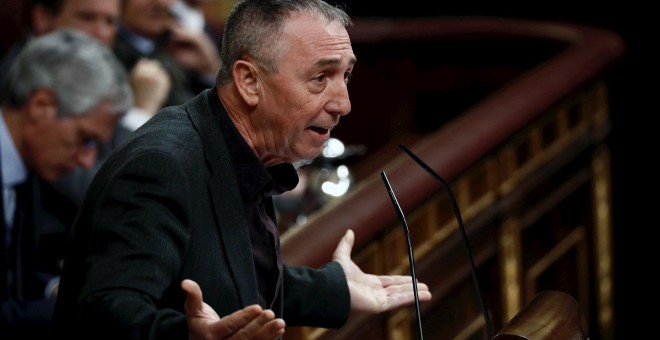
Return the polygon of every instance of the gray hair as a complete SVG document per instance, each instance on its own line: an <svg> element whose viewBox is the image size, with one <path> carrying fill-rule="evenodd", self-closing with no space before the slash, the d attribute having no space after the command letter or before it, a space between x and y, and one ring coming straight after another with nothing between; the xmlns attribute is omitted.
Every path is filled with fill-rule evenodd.
<svg viewBox="0 0 660 340"><path fill-rule="evenodd" d="M306 12L325 20L329 23L334 22L340 22L344 27L352 25L351 19L343 9L331 5L321 0L238 0L230 12L226 21L223 36L221 56L222 66L217 77L218 85L224 85L231 81L233 64L237 61L248 56L252 57L258 64L269 72L277 72L278 58L283 51L279 39L281 35L285 20L295 14Z"/></svg>
<svg viewBox="0 0 660 340"><path fill-rule="evenodd" d="M118 114L126 112L134 103L126 69L116 58L111 50L96 39L78 30L66 28L31 39L13 63L2 87L2 101L9 106L17 108L26 104L32 94L40 88L49 88L55 93L60 117L84 114L105 101L111 102L113 112Z"/></svg>

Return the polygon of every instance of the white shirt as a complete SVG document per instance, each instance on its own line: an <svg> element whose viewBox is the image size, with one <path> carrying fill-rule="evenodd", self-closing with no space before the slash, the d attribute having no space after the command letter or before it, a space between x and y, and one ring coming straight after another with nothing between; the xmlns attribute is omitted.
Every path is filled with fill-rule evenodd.
<svg viewBox="0 0 660 340"><path fill-rule="evenodd" d="M172 3L171 10L178 21L186 27L197 32L203 32L205 25L205 19L203 13L199 10L192 7L183 0L179 0Z"/></svg>
<svg viewBox="0 0 660 340"><path fill-rule="evenodd" d="M4 228L6 233L5 239L8 243L12 234L13 217L16 206L16 194L14 188L17 185L27 180L27 170L23 161L18 152L7 127L0 108L0 159L2 178L2 189L5 219L6 228Z"/></svg>

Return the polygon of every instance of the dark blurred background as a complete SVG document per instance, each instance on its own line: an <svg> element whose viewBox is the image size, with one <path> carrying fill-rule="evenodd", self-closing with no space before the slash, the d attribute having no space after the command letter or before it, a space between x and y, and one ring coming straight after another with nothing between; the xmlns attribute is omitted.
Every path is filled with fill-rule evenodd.
<svg viewBox="0 0 660 340"><path fill-rule="evenodd" d="M627 339L655 334L653 312L644 312L655 305L657 300L653 265L658 258L655 247L660 244L655 239L655 229L660 225L652 213L656 207L658 187L656 177L657 142L653 138L660 132L655 127L655 117L660 111L657 107L658 85L658 54L653 46L658 40L656 36L657 29L650 6L639 6L631 3L613 2L586 3L578 1L570 2L528 2L524 5L517 3L490 2L485 4L468 2L442 2L414 0L395 2L357 1L334 1L344 5L351 17L449 17L480 16L514 18L572 23L603 28L617 33L623 38L626 48L623 58L607 71L604 78L608 83L612 128L608 143L612 154L615 293L615 338Z"/></svg>

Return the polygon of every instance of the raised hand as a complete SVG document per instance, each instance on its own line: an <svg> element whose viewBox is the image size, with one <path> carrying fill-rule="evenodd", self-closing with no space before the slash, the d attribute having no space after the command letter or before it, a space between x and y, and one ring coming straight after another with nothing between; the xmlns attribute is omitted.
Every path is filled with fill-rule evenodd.
<svg viewBox="0 0 660 340"><path fill-rule="evenodd" d="M163 106L171 87L171 80L169 75L160 62L152 59L142 58L135 65L131 70L130 75L134 98L135 106L146 112L152 116L156 114Z"/></svg>
<svg viewBox="0 0 660 340"><path fill-rule="evenodd" d="M179 24L173 24L170 28L170 37L168 43L168 50L176 62L186 69L190 70L199 74L214 77L218 71L221 64L218 51L212 40L203 32L197 32L187 28Z"/></svg>

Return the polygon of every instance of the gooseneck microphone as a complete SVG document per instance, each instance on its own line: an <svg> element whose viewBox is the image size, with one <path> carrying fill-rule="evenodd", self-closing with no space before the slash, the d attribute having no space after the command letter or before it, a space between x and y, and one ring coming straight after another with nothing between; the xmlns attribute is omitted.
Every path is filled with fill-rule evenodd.
<svg viewBox="0 0 660 340"><path fill-rule="evenodd" d="M423 335L421 317L419 297L417 285L417 279L415 271L413 249L409 229L405 217L384 171L382 171L381 175L396 211L402 223L404 229L407 242L408 254L412 279L415 303L416 312L418 324L419 339L423 340Z"/></svg>
<svg viewBox="0 0 660 340"><path fill-rule="evenodd" d="M433 177L439 181L447 190L452 201L454 213L456 217L460 230L462 234L468 257L472 274L479 297L482 308L483 315L487 332L488 339L492 339L492 333L489 315L485 300L482 292L479 283L469 241L462 220L458 205L453 193L448 183L428 165L424 162L405 146L401 144L398 144L409 156Z"/></svg>

